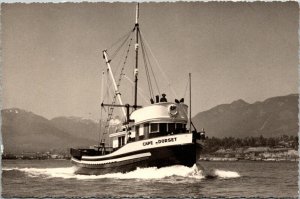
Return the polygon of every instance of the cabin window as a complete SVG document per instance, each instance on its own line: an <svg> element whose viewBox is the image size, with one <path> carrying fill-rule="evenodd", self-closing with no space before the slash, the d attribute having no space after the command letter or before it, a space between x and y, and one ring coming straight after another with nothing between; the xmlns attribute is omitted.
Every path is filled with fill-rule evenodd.
<svg viewBox="0 0 300 199"><path fill-rule="evenodd" d="M136 132L135 136L135 140L138 141L139 139L139 130L140 126L138 125L136 126L135 127Z"/></svg>
<svg viewBox="0 0 300 199"><path fill-rule="evenodd" d="M118 137L118 147L121 147L121 137Z"/></svg>
<svg viewBox="0 0 300 199"><path fill-rule="evenodd" d="M121 136L123 137L118 137L118 147L120 147L124 145L125 143L125 136Z"/></svg>
<svg viewBox="0 0 300 199"><path fill-rule="evenodd" d="M167 124L165 123L160 123L159 126L159 133L165 134L166 132L167 134Z"/></svg>
<svg viewBox="0 0 300 199"><path fill-rule="evenodd" d="M182 131L183 125L180 123L176 123L176 127L175 132L177 133L181 133Z"/></svg>
<svg viewBox="0 0 300 199"><path fill-rule="evenodd" d="M149 138L151 138L159 136L158 131L159 133L159 128L158 130L159 126L159 124L157 123L151 123L150 126L150 131Z"/></svg>
<svg viewBox="0 0 300 199"><path fill-rule="evenodd" d="M174 133L175 131L175 123L169 123L168 126L168 132L170 133Z"/></svg>
<svg viewBox="0 0 300 199"><path fill-rule="evenodd" d="M151 133L156 132L158 132L158 123L151 123Z"/></svg>
<svg viewBox="0 0 300 199"><path fill-rule="evenodd" d="M176 123L175 132L178 133L182 133L186 132L186 124L178 123Z"/></svg>
<svg viewBox="0 0 300 199"><path fill-rule="evenodd" d="M144 138L147 139L149 138L149 123L145 123L144 126Z"/></svg>
<svg viewBox="0 0 300 199"><path fill-rule="evenodd" d="M122 136L121 139L121 144L122 146L125 145L125 136Z"/></svg>

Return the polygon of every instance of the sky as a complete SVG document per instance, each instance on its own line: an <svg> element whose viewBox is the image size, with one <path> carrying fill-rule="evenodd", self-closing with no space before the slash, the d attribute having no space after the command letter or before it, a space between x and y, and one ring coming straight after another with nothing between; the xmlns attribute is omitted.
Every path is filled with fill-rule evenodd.
<svg viewBox="0 0 300 199"><path fill-rule="evenodd" d="M169 101L183 97L188 101L188 93L186 89L188 73L192 73L192 115L209 109L217 105L232 102L241 98L250 104L271 97L298 93L298 6L296 2L273 2L269 3L259 2L252 3L214 2L205 2L182 3L141 3L139 23L143 35L164 73L154 64L153 68L162 94L166 93ZM2 109L15 107L34 112L49 119L60 116L75 116L99 120L100 113L102 72L105 68L105 63L102 57L102 50L108 48L117 40L134 27L135 17L135 3L70 3L20 4L1 4L2 80ZM144 98L149 98L146 84L142 59L139 63L139 87L143 95L139 95L138 104L146 105ZM127 81L122 79L123 84L120 90L125 103L132 103L133 86ZM124 73L133 80L133 62L129 61ZM118 60L112 60L113 71L117 67Z"/></svg>

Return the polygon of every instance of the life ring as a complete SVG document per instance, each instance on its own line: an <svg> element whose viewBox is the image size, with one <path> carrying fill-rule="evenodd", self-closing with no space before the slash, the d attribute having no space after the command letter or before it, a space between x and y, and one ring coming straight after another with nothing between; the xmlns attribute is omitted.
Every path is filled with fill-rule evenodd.
<svg viewBox="0 0 300 199"><path fill-rule="evenodd" d="M175 104L171 104L170 106L169 104L168 110L169 114L173 117L175 117L178 113L177 106Z"/></svg>

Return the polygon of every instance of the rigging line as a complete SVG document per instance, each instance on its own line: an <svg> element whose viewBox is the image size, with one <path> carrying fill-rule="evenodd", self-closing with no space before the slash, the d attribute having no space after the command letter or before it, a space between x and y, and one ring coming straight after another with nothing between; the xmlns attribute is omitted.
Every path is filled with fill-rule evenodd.
<svg viewBox="0 0 300 199"><path fill-rule="evenodd" d="M127 47L126 55L124 59L123 65L121 69L121 70L117 84L117 88L119 89L121 83L122 77L124 74L123 72L127 62L128 55L130 50L132 39L131 37L131 40L129 42L128 49ZM114 98L114 102L113 104L115 103L115 99Z"/></svg>
<svg viewBox="0 0 300 199"><path fill-rule="evenodd" d="M107 76L105 74L105 70L107 69L103 70L104 74L103 76L102 74L102 80L100 81L103 81L103 88L100 88L103 90L101 92L102 96L101 103L103 103L104 102L106 97L106 93L104 92L108 91L104 88L104 83L106 82L107 84L107 79L106 81ZM104 109L105 113L106 111L105 107L101 107ZM106 86L107 88L107 85Z"/></svg>
<svg viewBox="0 0 300 199"><path fill-rule="evenodd" d="M150 69L151 72L154 79L157 90L159 95L160 95L160 92L157 80L154 73L150 60L146 49L145 51L146 57L149 63ZM141 34L141 44L142 42L144 46L144 40Z"/></svg>
<svg viewBox="0 0 300 199"><path fill-rule="evenodd" d="M121 65L122 59L123 58L125 53L126 53L126 49L125 48L121 56L120 55L120 60L119 58L117 65L116 63L116 68L114 73L113 71L114 76L115 76L119 69L122 64Z"/></svg>
<svg viewBox="0 0 300 199"><path fill-rule="evenodd" d="M111 83L109 86L108 81L107 75L108 71L107 66L103 66L102 69L102 70L107 72L106 73L105 77L102 76L102 77L104 80L105 81L106 79L106 92L105 90L104 94L102 98L102 101L104 101L108 94L108 90L110 89L111 85Z"/></svg>
<svg viewBox="0 0 300 199"><path fill-rule="evenodd" d="M102 106L100 110L100 114L99 127L100 125L99 134L99 143L100 143L103 137L104 132L102 132Z"/></svg>
<svg viewBox="0 0 300 199"><path fill-rule="evenodd" d="M154 95L152 83L151 79L151 75L150 73L151 71L152 72L155 83L156 86L159 93L160 93L159 90L159 88L155 77L152 69L151 63L149 59L149 57L147 53L147 51L145 47L143 39L140 33L141 42L144 53L144 59L146 59L146 64L148 60L149 66L148 68L148 64L147 67L147 73L149 74L147 74L149 78L150 86L152 94L151 98L152 97L154 100ZM149 72L149 68L150 66L150 72Z"/></svg>
<svg viewBox="0 0 300 199"><path fill-rule="evenodd" d="M121 37L108 48L107 47L107 51L113 50L112 49L113 47L121 41L127 36L129 36L127 35L133 32L132 28L130 31L126 32L126 34L125 34Z"/></svg>
<svg viewBox="0 0 300 199"><path fill-rule="evenodd" d="M182 107L183 112L188 119L188 116L187 111L183 108ZM191 124L192 124L190 128L192 128L193 127L195 131L196 129L192 121ZM180 103L179 106L182 106Z"/></svg>
<svg viewBox="0 0 300 199"><path fill-rule="evenodd" d="M146 73L148 83L148 87L150 96L150 98L153 98L154 100L154 96L153 89L151 79L149 72L148 66L147 65L147 61L146 61L144 49L143 50L143 56L144 62Z"/></svg>
<svg viewBox="0 0 300 199"><path fill-rule="evenodd" d="M108 112L107 121L106 119L107 123L112 117L113 112L113 108L109 107L108 110L107 114ZM114 104L116 101L116 96L118 95L114 94L113 97L113 98L112 102L113 100L112 104ZM110 98L110 89L108 92ZM106 129L107 125L106 123L105 127Z"/></svg>
<svg viewBox="0 0 300 199"><path fill-rule="evenodd" d="M183 98L185 98L188 87L189 81L188 79L187 82L184 92Z"/></svg>
<svg viewBox="0 0 300 199"><path fill-rule="evenodd" d="M140 87L138 87L138 93L143 99L147 104L148 102L147 96ZM134 83L129 77L124 74L125 79L127 79L133 86L134 84Z"/></svg>
<svg viewBox="0 0 300 199"><path fill-rule="evenodd" d="M103 108L101 105L100 110L100 117L99 124L100 128L98 134L99 132L99 141L98 139L99 144L99 146L103 135L101 137L101 134L103 134L102 130L102 114ZM102 75L101 86L101 103L103 103L104 99L104 77L105 73L106 72L102 71Z"/></svg>
<svg viewBox="0 0 300 199"><path fill-rule="evenodd" d="M159 69L163 75L166 80L167 80L169 88L171 89L171 91L175 98L178 98L176 93L174 89L173 88L172 86L171 88L171 84L168 78L165 73L162 69L162 68L159 63L155 56L154 55L147 41L144 39L147 47L148 47L148 48L150 52L150 53L154 59ZM142 31L141 34L143 35Z"/></svg>
<svg viewBox="0 0 300 199"><path fill-rule="evenodd" d="M149 55L148 57L147 52L146 50L146 54L149 64L150 62L149 66L150 64L150 70L152 74L156 87L159 95L161 94L158 84L158 82L156 76L155 76L153 68L149 59Z"/></svg>
<svg viewBox="0 0 300 199"><path fill-rule="evenodd" d="M127 49L124 53L124 55L126 51L126 54L123 62L123 66L122 66L120 74L117 85L119 89L119 87L121 82L122 76L123 75L125 74L123 73L124 71L125 66L127 62L128 56L130 50L131 44L133 38L131 38L129 42L128 48ZM120 61L121 63L121 60Z"/></svg>
<svg viewBox="0 0 300 199"><path fill-rule="evenodd" d="M127 60L130 49L131 43L133 38L132 36L128 43L128 46L127 51L125 48L124 51L122 54L122 57L125 57L123 63L123 65L121 69L121 75L124 70L125 65ZM119 69L121 65L122 59L120 59L116 69L114 74L115 76L116 74ZM126 56L123 56L124 55Z"/></svg>
<svg viewBox="0 0 300 199"><path fill-rule="evenodd" d="M112 55L110 59L113 60L119 51L124 45L125 44L132 33L131 31L129 35L128 33L128 36L126 38L117 49Z"/></svg>
<svg viewBox="0 0 300 199"><path fill-rule="evenodd" d="M154 98L152 86L150 77L148 68L147 63L145 52L144 46L142 40L141 41L141 47L143 58L145 68L146 74L148 85L149 92L150 94L150 98Z"/></svg>
<svg viewBox="0 0 300 199"><path fill-rule="evenodd" d="M156 87L159 95L161 94L159 93L161 93L159 88L157 79L154 73L153 67L152 67L149 56L148 55L146 50L145 53L146 51L146 56L148 60L150 66L150 70L152 74Z"/></svg>
<svg viewBox="0 0 300 199"><path fill-rule="evenodd" d="M103 102L105 99L106 98L110 99L110 95L109 91L111 86L111 83L109 86L108 82L108 78L106 78L106 82L107 88L105 93L103 97Z"/></svg>
<svg viewBox="0 0 300 199"><path fill-rule="evenodd" d="M128 37L127 40L129 44L127 51L127 53L125 57L126 60L128 56L129 51L128 53L128 50L130 48L133 37L132 36L134 34L131 34L131 36L130 40L128 40ZM114 76L115 76L121 65L122 59L120 59L118 65L117 63L117 67L115 71L114 73L113 71ZM125 54L126 50L125 48L124 51L122 54L123 56ZM112 84L108 87L110 88ZM122 55L121 57L123 57Z"/></svg>
<svg viewBox="0 0 300 199"><path fill-rule="evenodd" d="M105 124L104 131L102 135L102 140L108 132L107 126L109 125L109 120L107 116L107 120L103 123ZM103 96L103 100L104 102L106 97L108 100L111 99L111 94L110 90L111 91L108 86L106 88L106 95ZM109 80L107 73L108 73L108 70L106 70L105 81L106 79L106 85L110 84L109 83L108 84ZM108 108L107 112L105 108L106 107L102 107L105 112L109 115L111 110Z"/></svg>
<svg viewBox="0 0 300 199"><path fill-rule="evenodd" d="M125 74L123 72L126 64L127 62L127 60L130 49L132 38L131 38L129 42L129 43L126 54L120 74L117 84L117 89L119 89L123 74L124 76ZM112 118L113 113L114 109L114 107L110 107L109 109L107 121L110 121ZM116 99L117 95L116 92L113 97L112 104L115 104L116 103ZM107 123L105 127L108 127L109 123L108 124Z"/></svg>

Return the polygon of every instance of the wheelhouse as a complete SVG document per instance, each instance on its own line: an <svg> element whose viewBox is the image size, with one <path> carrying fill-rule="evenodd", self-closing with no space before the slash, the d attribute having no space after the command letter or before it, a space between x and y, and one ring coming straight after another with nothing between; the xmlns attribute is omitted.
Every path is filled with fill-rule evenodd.
<svg viewBox="0 0 300 199"><path fill-rule="evenodd" d="M186 126L188 120L187 115L187 105L182 103L160 102L161 103L156 103L146 107L136 110L130 115L131 123L122 126L121 130L117 130L115 133L109 134L112 139L112 146L114 150L118 149L127 143L159 137L177 134L188 133Z"/></svg>

